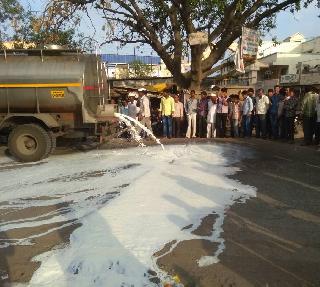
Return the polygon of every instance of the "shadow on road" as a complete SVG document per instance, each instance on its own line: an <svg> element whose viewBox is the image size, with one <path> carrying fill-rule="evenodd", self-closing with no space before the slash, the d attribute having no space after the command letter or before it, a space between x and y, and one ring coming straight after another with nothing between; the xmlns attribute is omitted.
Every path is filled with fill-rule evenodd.
<svg viewBox="0 0 320 287"><path fill-rule="evenodd" d="M203 254L212 255L217 249L217 244L202 240L192 240L179 243L170 254L164 256L158 260L158 264L171 274L177 274L182 278L186 287L239 286L247 287L254 286L285 287L318 286L320 281L320 249L319 245L320 231L320 193L319 170L306 162L316 164L318 155L311 149L302 150L299 155L295 149L288 150L281 144L273 144L269 146L265 145L255 148L255 158L245 158L237 165L242 171L230 176L244 184L255 186L258 190L256 198L249 199L245 204L235 204L228 209L224 220L222 237L224 238L225 250L219 257L220 262L200 269L196 262ZM200 192L210 200L213 192L212 188L192 178L173 178L183 187L195 193ZM200 212L192 210L182 201L173 196L167 200L191 212ZM209 164L198 161L199 168L205 172L212 169ZM289 160L281 160L274 156L279 154ZM182 219L174 218L172 220L181 223ZM228 156L233 155L232 150L228 150ZM267 176L275 173L277 177Z"/></svg>

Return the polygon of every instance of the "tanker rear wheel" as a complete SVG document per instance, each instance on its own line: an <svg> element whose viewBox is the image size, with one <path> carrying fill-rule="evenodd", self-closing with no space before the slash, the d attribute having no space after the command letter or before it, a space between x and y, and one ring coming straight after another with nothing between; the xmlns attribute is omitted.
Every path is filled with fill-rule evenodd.
<svg viewBox="0 0 320 287"><path fill-rule="evenodd" d="M25 162L31 162L38 161L42 159L47 157L50 153L52 148L52 140L50 135L45 129L38 125L34 124L27 124L18 126L10 133L8 141L8 147L12 155L19 160Z"/></svg>

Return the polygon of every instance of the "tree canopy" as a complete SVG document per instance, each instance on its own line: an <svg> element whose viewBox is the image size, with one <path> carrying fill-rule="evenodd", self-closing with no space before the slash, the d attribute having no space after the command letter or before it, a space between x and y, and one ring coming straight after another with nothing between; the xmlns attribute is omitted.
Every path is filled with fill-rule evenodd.
<svg viewBox="0 0 320 287"><path fill-rule="evenodd" d="M72 34L77 22L71 19L77 19L77 13L94 8L100 11L106 22L105 26L106 36L105 43L119 42L122 46L131 43L149 44L155 52L159 55L173 76L176 83L182 87L199 88L202 80L213 72L215 64L221 59L228 48L241 34L243 26L259 30L263 32L274 28L276 14L284 10L297 11L313 3L320 7L320 0L191 0L69 0L63 1L51 0L48 5L59 6L52 15L59 21L48 22L50 25L42 25L40 31L35 31L34 36L42 39L48 35L53 35L56 31L54 27L58 27L59 31L68 31ZM209 41L207 45L189 45L188 40L191 34L197 32L207 32ZM191 56L191 70L185 74L181 70L181 63L187 54ZM13 3L18 0L6 0L2 1L9 3L7 8L13 8ZM66 42L71 41L68 32L64 38ZM204 51L208 52L205 58ZM43 19L38 20L43 24Z"/></svg>
<svg viewBox="0 0 320 287"><path fill-rule="evenodd" d="M32 11L30 7L23 6L19 0L2 0L0 4L0 43L8 41L14 42L15 48L23 48L27 44L31 44L34 46L40 47L46 44L55 44L75 48L84 45L84 35L77 30L80 22L80 15L78 7L67 1L49 0L42 11ZM91 48L91 41L89 47Z"/></svg>
<svg viewBox="0 0 320 287"><path fill-rule="evenodd" d="M105 19L111 29L107 42L119 42L123 45L130 43L140 43L150 45L162 59L178 84L183 87L199 87L201 80L212 73L212 68L223 56L228 47L241 35L242 27L244 26L262 31L266 31L274 27L276 14L280 11L286 10L295 11L307 6L313 2L319 5L320 1L304 0L306 1L288 0L230 0L224 1L214 0L107 0L68 0L73 4L82 8L89 4L102 11ZM209 45L201 45L189 46L188 39L191 33L200 31L208 33ZM187 53L191 54L191 71L187 73L182 73L181 64L183 57ZM203 58L203 51L210 49L207 57Z"/></svg>
<svg viewBox="0 0 320 287"><path fill-rule="evenodd" d="M131 77L138 78L142 78L151 77L153 72L153 68L151 65L145 64L142 62L138 60L134 60L136 61L132 61L129 65L129 76Z"/></svg>

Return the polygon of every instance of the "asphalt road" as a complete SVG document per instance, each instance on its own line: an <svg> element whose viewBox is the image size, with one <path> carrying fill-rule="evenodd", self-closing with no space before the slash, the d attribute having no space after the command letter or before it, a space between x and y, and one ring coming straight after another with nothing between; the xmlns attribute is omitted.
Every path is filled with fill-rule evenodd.
<svg viewBox="0 0 320 287"><path fill-rule="evenodd" d="M232 177L245 184L257 187L257 197L249 200L244 204L235 204L227 211L223 227L224 232L222 235L225 240L225 249L218 264L202 268L198 267L194 260L201 254L211 254L217 246L205 241L193 241L183 242L170 254L160 259L157 263L169 272L179 275L186 287L211 287L260 286L269 287L320 286L320 152L315 148L310 148L269 141L252 139L247 141L239 140L230 142L247 146L254 154L253 158L249 158L235 164L242 170ZM212 218L205 218L202 223L204 232L212 226ZM232 149L227 149L228 156L232 156Z"/></svg>
<svg viewBox="0 0 320 287"><path fill-rule="evenodd" d="M173 275L178 275L186 287L243 287L258 286L271 287L320 286L320 152L315 148L309 148L281 143L255 139L247 140L240 140L225 139L213 141L227 146L225 155L232 157L238 145L245 146L252 152L252 156L234 164L242 170L231 176L245 184L257 187L257 197L249 200L244 204L236 204L226 211L222 236L225 240L225 251L219 256L220 262L207 267L199 268L195 260L203 255L211 255L217 248L217 244L202 240L192 240L179 243L177 247L172 252L158 260L158 265ZM5 252L11 252L8 261L10 268L9 281L28 282L34 270L38 268L38 264L29 262L32 257L68 240L69 235L77 226L64 230L64 236L57 237L54 233L40 239L37 243L38 248L30 247L16 247L14 252L9 249ZM210 234L215 219L212 215L203 219L202 223L197 232L201 234ZM188 143L197 144L208 140L202 139L189 141L181 140L168 140L164 143ZM69 148L59 148L57 154L71 153L79 151ZM6 216L25 216L25 214L14 211ZM41 214L42 210L32 210L32 212ZM120 146L114 142L114 147ZM0 270L2 263L0 255ZM4 215L0 213L2 220Z"/></svg>

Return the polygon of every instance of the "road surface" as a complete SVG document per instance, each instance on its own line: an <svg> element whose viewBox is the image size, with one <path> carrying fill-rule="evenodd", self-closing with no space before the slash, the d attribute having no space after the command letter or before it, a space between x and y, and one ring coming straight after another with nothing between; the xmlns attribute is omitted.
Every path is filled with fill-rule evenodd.
<svg viewBox="0 0 320 287"><path fill-rule="evenodd" d="M219 140L207 142L207 140L186 141L182 139L177 141L167 141L176 144L199 145L203 144L223 147L224 157L228 159L229 165L238 167L240 171L228 177L245 185L256 187L257 196L249 198L244 204L239 197L230 207L226 206L221 236L224 240L224 251L218 256L219 262L208 266L199 267L198 261L201 256L209 256L217 252L220 243L204 239L213 233L213 227L218 217L211 213L202 217L199 226L191 232L199 237L181 241L167 254L169 243L155 254L158 266L173 276L177 275L185 286L203 287L222 286L230 287L241 286L282 286L320 286L320 171L320 152L313 148L255 139L247 140ZM7 232L0 232L1 247L0 252L0 286L12 282L29 282L41 263L31 259L35 256L57 247L63 248L69 241L70 234L80 227L79 212L65 219L37 226L13 229ZM17 222L32 218L39 218L46 221L55 212L70 214L73 203L41 194L38 198L32 197L32 206L19 207L19 201L15 201L12 208L0 198L0 212L1 218L0 227L9 222ZM16 177L12 181L19 181L19 172L32 168L32 171L46 169L45 163L29 164L25 165L4 161L0 166L0 176L10 170L15 171ZM115 172L111 170L103 171L99 170L92 173L78 173L76 177L71 178L58 177L54 179L58 182L69 182L80 178L91 179ZM13 239L30 237L36 234L43 234L32 239L33 245L24 244L4 245ZM80 152L70 148L59 148L55 158ZM103 201L104 205L121 193L121 188L126 188L125 184L109 194ZM154 271L150 271L151 282L161 282ZM98 204L102 203L94 197L87 196L84 200ZM86 195L90 193L90 188L83 187L79 192ZM56 203L43 206L36 203L49 200ZM244 153L238 162L239 150ZM46 178L47 183L53 183L52 178ZM2 159L6 159L6 155L2 154ZM1 192L9 192L3 188ZM32 174L25 175L32 178ZM185 226L185 230L191 227Z"/></svg>

